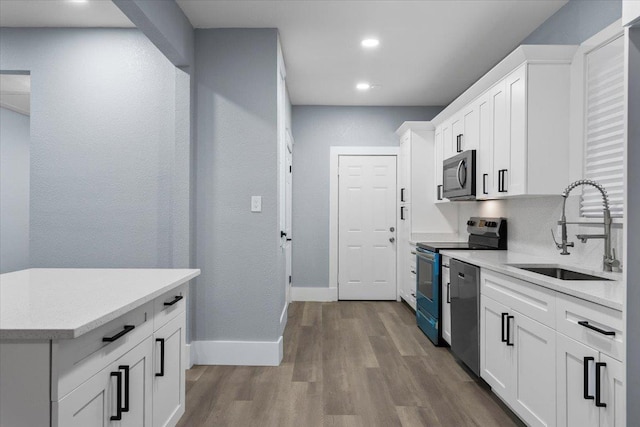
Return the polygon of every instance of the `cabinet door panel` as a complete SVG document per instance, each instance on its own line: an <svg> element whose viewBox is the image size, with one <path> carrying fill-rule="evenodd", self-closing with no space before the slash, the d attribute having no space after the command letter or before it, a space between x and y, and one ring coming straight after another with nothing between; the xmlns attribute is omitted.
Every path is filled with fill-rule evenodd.
<svg viewBox="0 0 640 427"><path fill-rule="evenodd" d="M114 392L115 380L110 385L110 377L108 367L88 380L66 396L61 400L53 403L53 407L52 416L53 420L52 425L59 427L84 427L105 426L109 424L109 419L111 415L116 415L115 390Z"/></svg>
<svg viewBox="0 0 640 427"><path fill-rule="evenodd" d="M441 312L442 334L442 339L450 345L451 343L451 316L450 293L450 267L442 265L441 288L441 294L442 308Z"/></svg>
<svg viewBox="0 0 640 427"><path fill-rule="evenodd" d="M505 82L501 81L490 90L493 125L493 178L494 182L498 183L498 171L506 169L508 170L510 166L510 153L509 142L507 138L508 129L507 114L507 100L505 88Z"/></svg>
<svg viewBox="0 0 640 427"><path fill-rule="evenodd" d="M481 377L491 386L494 393L502 397L505 401L509 402L513 386L513 357L513 347L507 346L502 340L502 333L507 324L505 323L503 327L503 318L502 313L509 313L509 308L488 297L481 295Z"/></svg>
<svg viewBox="0 0 640 427"><path fill-rule="evenodd" d="M602 368L601 379L601 399L607 406L600 409L600 427L622 427L626 426L626 400L624 383L625 381L625 373L623 363L616 360L602 353L600 353L600 361L606 365Z"/></svg>
<svg viewBox="0 0 640 427"><path fill-rule="evenodd" d="M478 142L479 122L477 104L475 103L465 108L463 115L463 127L462 150L470 150L478 148Z"/></svg>
<svg viewBox="0 0 640 427"><path fill-rule="evenodd" d="M553 426L556 422L556 331L516 312L511 324L515 351L514 377L516 382L513 392L513 400L512 404L517 413L531 426Z"/></svg>
<svg viewBox="0 0 640 427"><path fill-rule="evenodd" d="M599 413L593 399L585 399L584 394L586 378L589 395L593 396L595 386L593 373L598 356L597 351L572 339L561 334L556 333L557 343L557 423L558 427L571 427L575 426L588 427L597 427L599 423ZM584 357L590 357L593 361L589 362L589 373L585 379L584 362Z"/></svg>
<svg viewBox="0 0 640 427"><path fill-rule="evenodd" d="M152 355L151 336L115 362L112 370L119 370L125 371L123 367L128 367L129 372L128 411L123 413L121 421L111 424L120 427L130 426L132 427L151 426L152 406L151 408L152 400L151 396L152 392L151 384L152 366Z"/></svg>
<svg viewBox="0 0 640 427"><path fill-rule="evenodd" d="M442 130L443 148L444 160L455 155L454 139L452 132L451 122L446 122L442 126Z"/></svg>
<svg viewBox="0 0 640 427"><path fill-rule="evenodd" d="M183 351L184 347L185 315L183 313L159 330L154 335L155 339L153 381L153 426L155 427L175 424L184 412L184 400L185 396L184 381L184 374L185 364ZM162 359L162 351L165 351ZM164 375L159 376L160 372Z"/></svg>
<svg viewBox="0 0 640 427"><path fill-rule="evenodd" d="M526 78L527 66L523 65L506 78L508 129L508 142L510 149L510 153L509 165L506 180L506 190L509 195L515 195L526 194L527 162L527 111Z"/></svg>
<svg viewBox="0 0 640 427"><path fill-rule="evenodd" d="M493 129L492 98L490 93L487 93L479 100L477 109L478 113L478 144L477 165L477 194L480 199L493 196L495 191L493 183L494 182L493 165Z"/></svg>

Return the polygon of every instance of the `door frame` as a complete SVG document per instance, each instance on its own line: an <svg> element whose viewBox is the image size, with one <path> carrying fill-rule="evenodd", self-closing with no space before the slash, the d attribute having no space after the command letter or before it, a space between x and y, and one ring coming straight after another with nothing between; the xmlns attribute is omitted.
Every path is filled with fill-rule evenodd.
<svg viewBox="0 0 640 427"><path fill-rule="evenodd" d="M357 156L395 156L397 166L400 153L400 146L388 146L376 147L366 146L362 147L344 146L330 146L330 212L329 225L330 229L329 244L329 287L331 294L333 300L338 301L338 274L339 256L338 247L339 241L338 210L339 182L338 178L339 164L339 157L342 155ZM396 187L398 180L398 168L396 168ZM396 296L398 293L398 283L396 279ZM398 204L396 197L396 209Z"/></svg>

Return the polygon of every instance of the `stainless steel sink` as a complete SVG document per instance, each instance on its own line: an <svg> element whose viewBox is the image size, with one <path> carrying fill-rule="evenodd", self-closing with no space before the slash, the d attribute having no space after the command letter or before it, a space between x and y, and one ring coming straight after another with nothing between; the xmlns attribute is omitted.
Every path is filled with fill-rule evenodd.
<svg viewBox="0 0 640 427"><path fill-rule="evenodd" d="M512 267L558 279L563 280L592 281L611 281L611 279L604 277L596 276L555 266L518 265L511 265Z"/></svg>

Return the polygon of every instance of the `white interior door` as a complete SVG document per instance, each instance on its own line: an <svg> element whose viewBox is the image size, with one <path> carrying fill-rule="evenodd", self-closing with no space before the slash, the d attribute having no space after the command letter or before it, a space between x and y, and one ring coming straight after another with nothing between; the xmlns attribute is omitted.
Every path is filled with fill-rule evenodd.
<svg viewBox="0 0 640 427"><path fill-rule="evenodd" d="M396 156L339 156L338 240L338 291L340 300L395 300L397 295L396 280L396 173Z"/></svg>

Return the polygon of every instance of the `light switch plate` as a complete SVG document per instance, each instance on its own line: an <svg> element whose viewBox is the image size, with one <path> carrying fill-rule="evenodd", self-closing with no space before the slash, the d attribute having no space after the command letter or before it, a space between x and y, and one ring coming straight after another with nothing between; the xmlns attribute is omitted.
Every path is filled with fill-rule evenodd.
<svg viewBox="0 0 640 427"><path fill-rule="evenodd" d="M251 212L261 212L262 210L262 197L260 196L252 196L251 199Z"/></svg>

